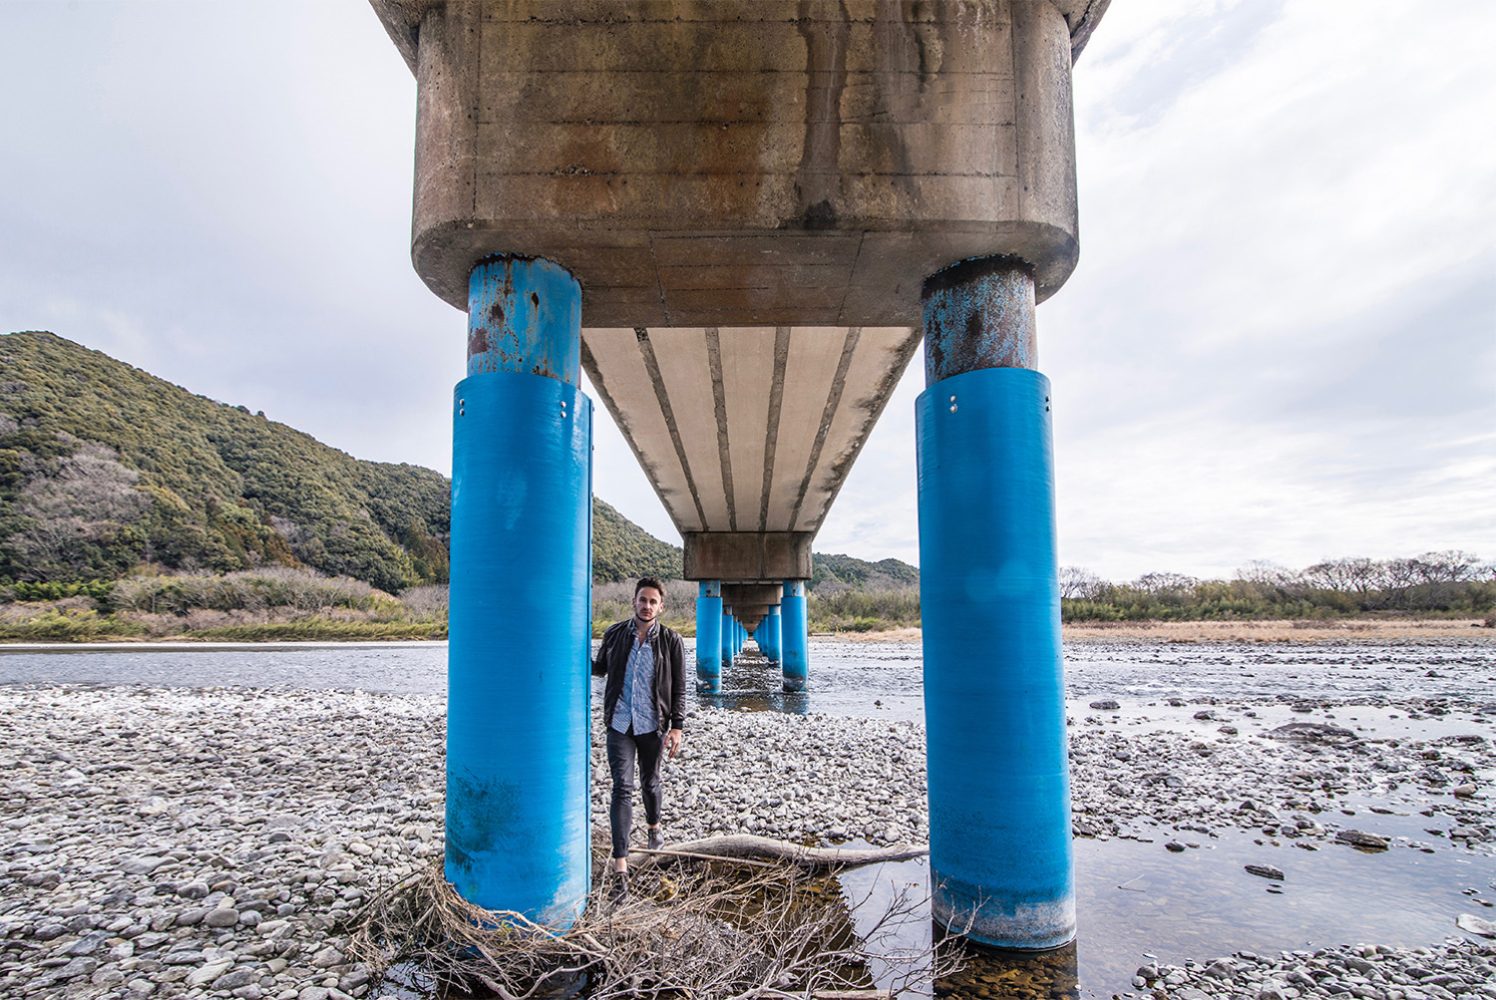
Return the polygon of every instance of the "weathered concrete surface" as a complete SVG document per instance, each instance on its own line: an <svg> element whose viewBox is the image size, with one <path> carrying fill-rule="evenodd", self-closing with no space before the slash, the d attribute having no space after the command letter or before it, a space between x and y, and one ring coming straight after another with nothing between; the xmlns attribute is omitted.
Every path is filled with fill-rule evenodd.
<svg viewBox="0 0 1496 1000"><path fill-rule="evenodd" d="M744 612L757 608L760 616L770 607L779 605L782 594L782 583L724 583L722 593L724 604L732 609L741 620L745 620Z"/></svg>
<svg viewBox="0 0 1496 1000"><path fill-rule="evenodd" d="M771 583L788 579L809 579L811 575L811 548L813 532L693 532L684 534L684 577L693 580L721 579L739 582Z"/></svg>
<svg viewBox="0 0 1496 1000"><path fill-rule="evenodd" d="M912 4L859 0L574 0L490 0L468 3L371 0L416 73L420 93L413 254L417 270L432 289L459 308L465 302L467 273L475 261L497 251L555 259L583 284L585 323L598 326L917 325L922 277L958 259L999 254L1022 257L1034 270L1039 301L1061 285L1075 265L1078 249L1069 76L1072 58L1105 7L1080 0L978 0Z"/></svg>
<svg viewBox="0 0 1496 1000"><path fill-rule="evenodd" d="M596 391L614 417L680 532L816 532L851 466L919 342L918 328L769 327L733 328L584 328L582 361ZM758 579L757 573L704 573L701 578Z"/></svg>
<svg viewBox="0 0 1496 1000"><path fill-rule="evenodd" d="M951 376L984 368L1038 368L1033 276L1021 261L1000 257L965 261L930 276L924 283L926 385L932 385Z"/></svg>

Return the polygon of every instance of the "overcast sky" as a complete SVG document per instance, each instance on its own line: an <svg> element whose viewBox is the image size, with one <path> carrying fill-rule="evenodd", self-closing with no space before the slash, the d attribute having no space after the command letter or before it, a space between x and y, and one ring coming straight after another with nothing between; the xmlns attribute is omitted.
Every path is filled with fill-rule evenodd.
<svg viewBox="0 0 1496 1000"><path fill-rule="evenodd" d="M1121 580L1154 570L1215 577L1258 558L1296 567L1334 555L1397 556L1457 546L1496 559L1496 72L1487 47L1496 33L1496 4L1435 0L1420 4L1317 0L1114 0L1074 76L1083 254L1076 275L1039 312L1041 369L1053 380L1061 560ZM415 89L410 73L363 2L78 2L5 0L0 59L0 331L48 329L213 398L254 408L359 457L450 470L449 389L464 372L465 320L417 279L408 260ZM917 357L840 494L815 548L918 562L912 409L924 377ZM664 539L679 537L600 406L595 481L597 494Z"/></svg>

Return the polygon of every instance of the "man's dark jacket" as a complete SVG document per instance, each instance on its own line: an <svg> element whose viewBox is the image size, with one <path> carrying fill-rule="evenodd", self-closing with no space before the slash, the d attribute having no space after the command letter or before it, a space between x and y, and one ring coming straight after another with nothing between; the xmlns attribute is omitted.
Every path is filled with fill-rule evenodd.
<svg viewBox="0 0 1496 1000"><path fill-rule="evenodd" d="M683 641L677 632L660 624L651 640L654 666L654 695L661 734L667 729L684 729L685 674ZM636 626L632 618L615 624L606 631L591 670L596 675L606 674L603 723L609 725L622 690L628 659L633 645Z"/></svg>

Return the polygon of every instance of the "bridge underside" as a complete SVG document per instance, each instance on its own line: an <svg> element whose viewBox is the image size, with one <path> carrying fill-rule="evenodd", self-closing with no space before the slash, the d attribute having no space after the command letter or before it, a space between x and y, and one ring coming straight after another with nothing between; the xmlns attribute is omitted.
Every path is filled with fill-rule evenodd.
<svg viewBox="0 0 1496 1000"><path fill-rule="evenodd" d="M1063 285L1079 258L1070 66L1107 7L1102 0L370 0L418 81L412 259L432 291L469 314L469 372L455 392L446 873L468 900L565 926L584 905L588 861L586 681L591 404L578 385L584 367L685 539L686 574L697 581L697 681L708 692L751 633L797 691L807 683L806 614L811 542L922 335L926 343L926 389L915 405L933 917L945 927L998 947L1051 948L1072 939L1075 929L1055 547L1049 381L1037 371L1034 307ZM536 784L549 794L495 809Z"/></svg>
<svg viewBox="0 0 1496 1000"><path fill-rule="evenodd" d="M808 550L803 565L789 536L814 536L841 484L919 342L917 327L763 327L641 328L584 328L582 360L596 390L624 434L687 544L687 577L768 580L809 575ZM706 534L750 536L737 544L701 537ZM744 557L740 567L727 566L730 552Z"/></svg>
<svg viewBox="0 0 1496 1000"><path fill-rule="evenodd" d="M810 573L787 554L781 535L814 535L921 337L920 285L925 277L957 260L1001 254L1025 261L1041 301L1066 280L1078 256L1069 97L1070 64L1105 9L1099 0L1015 0L921 4L865 0L625 0L614 2L371 0L419 83L412 255L419 275L446 301L466 309L472 265L494 253L548 259L565 267L581 284L585 368L685 540L689 576L749 580ZM698 534L755 536L702 550ZM773 557L725 564L734 550Z"/></svg>

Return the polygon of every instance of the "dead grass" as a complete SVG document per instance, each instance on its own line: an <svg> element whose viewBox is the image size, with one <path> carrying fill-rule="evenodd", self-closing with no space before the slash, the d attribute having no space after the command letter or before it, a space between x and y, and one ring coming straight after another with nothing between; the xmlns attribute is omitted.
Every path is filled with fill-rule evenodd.
<svg viewBox="0 0 1496 1000"><path fill-rule="evenodd" d="M1064 641L1101 642L1126 642L1149 641L1181 643L1237 642L1306 643L1411 639L1487 638L1496 643L1496 633L1488 631L1481 619L1354 619L1323 621L1235 621L1068 623L1063 626ZM906 628L873 633L833 633L822 636L842 641L866 643L919 641L922 633L919 628Z"/></svg>

